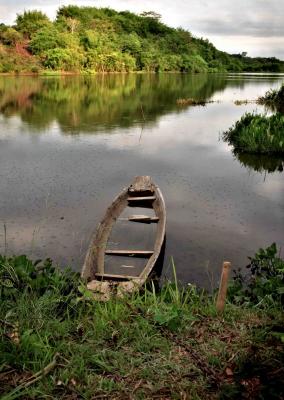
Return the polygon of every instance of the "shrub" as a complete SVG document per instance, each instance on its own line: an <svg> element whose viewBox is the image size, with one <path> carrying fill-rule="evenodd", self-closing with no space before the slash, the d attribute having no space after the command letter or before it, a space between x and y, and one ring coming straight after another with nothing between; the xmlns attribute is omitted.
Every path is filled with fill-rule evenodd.
<svg viewBox="0 0 284 400"><path fill-rule="evenodd" d="M262 104L280 112L284 113L284 83L279 90L271 90L266 92L264 96L259 98L257 101L260 104Z"/></svg>
<svg viewBox="0 0 284 400"><path fill-rule="evenodd" d="M235 271L234 282L229 289L229 296L235 303L245 303L253 305L268 304L274 301L283 304L284 296L284 260L277 256L277 248L275 243L265 249L260 249L253 258L249 257L250 262L248 266L249 272L248 276L243 275L240 271L241 270Z"/></svg>
<svg viewBox="0 0 284 400"><path fill-rule="evenodd" d="M72 49L55 48L48 50L44 53L44 60L43 62L44 66L50 69L55 70L61 69L66 71L79 70L84 60L82 54L76 51L72 51Z"/></svg>
<svg viewBox="0 0 284 400"><path fill-rule="evenodd" d="M16 23L16 29L24 35L29 38L31 38L34 33L41 29L45 26L49 26L52 24L51 23L47 16L40 11L36 10L31 10L33 11L26 11L22 14L17 14Z"/></svg>
<svg viewBox="0 0 284 400"><path fill-rule="evenodd" d="M44 27L33 35L32 39L29 45L29 47L33 54L42 54L48 50L63 47L61 48L68 46L64 36L54 27Z"/></svg>
<svg viewBox="0 0 284 400"><path fill-rule="evenodd" d="M237 123L227 131L223 133L223 139L229 143L229 144L234 146L234 151L242 152L261 153L284 153L284 117L280 114L276 114L269 117L263 115L246 113Z"/></svg>
<svg viewBox="0 0 284 400"><path fill-rule="evenodd" d="M205 60L199 55L193 55L183 54L182 57L182 70L185 72L191 72L196 73L205 72L208 70L208 66Z"/></svg>
<svg viewBox="0 0 284 400"><path fill-rule="evenodd" d="M0 34L0 39L5 45L14 46L16 43L22 39L22 35L14 29L10 27L6 28L8 29L2 31Z"/></svg>

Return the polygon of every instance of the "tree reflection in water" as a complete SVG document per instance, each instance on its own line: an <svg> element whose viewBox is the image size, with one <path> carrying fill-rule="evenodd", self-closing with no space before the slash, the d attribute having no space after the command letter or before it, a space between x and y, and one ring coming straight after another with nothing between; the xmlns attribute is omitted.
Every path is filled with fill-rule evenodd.
<svg viewBox="0 0 284 400"><path fill-rule="evenodd" d="M265 172L271 173L276 172L283 172L284 166L284 156L256 154L245 153L241 153L236 151L232 151L237 160L244 166L255 171L260 173Z"/></svg>
<svg viewBox="0 0 284 400"><path fill-rule="evenodd" d="M29 129L39 133L46 129L54 122L58 123L62 134L93 133L100 131L110 131L116 127L129 127L143 123L150 125L163 115L172 112L178 113L185 111L177 105L177 98L192 98L205 101L211 98L216 91L224 90L227 84L225 76L217 75L213 77L205 74L193 75L173 74L110 74L108 75L86 76L38 77L22 77L14 78L0 77L0 114L8 118L15 115L19 116Z"/></svg>

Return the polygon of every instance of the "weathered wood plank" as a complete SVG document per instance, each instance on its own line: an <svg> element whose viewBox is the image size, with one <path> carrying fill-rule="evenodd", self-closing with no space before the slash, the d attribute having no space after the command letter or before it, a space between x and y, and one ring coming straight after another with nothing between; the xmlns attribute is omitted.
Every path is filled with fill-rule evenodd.
<svg viewBox="0 0 284 400"><path fill-rule="evenodd" d="M128 191L131 193L135 194L136 193L145 193L149 192L152 193L156 190L155 189L154 185L150 176L137 176L134 181L130 186Z"/></svg>
<svg viewBox="0 0 284 400"><path fill-rule="evenodd" d="M129 221L138 222L158 222L159 220L159 218L157 217L152 217L145 215L131 215L133 216L129 216L128 219Z"/></svg>
<svg viewBox="0 0 284 400"><path fill-rule="evenodd" d="M140 197L136 196L138 197L128 197L127 200L130 201L147 201L151 200L152 201L156 199L156 196L144 196Z"/></svg>
<svg viewBox="0 0 284 400"><path fill-rule="evenodd" d="M153 217L145 215L132 215L126 218L122 218L124 217L117 219L120 221L124 221L141 222L158 222L159 220L159 218L157 217Z"/></svg>
<svg viewBox="0 0 284 400"><path fill-rule="evenodd" d="M136 279L140 277L138 276L133 276L127 275L115 274L99 273L95 273L95 277L101 278L114 279Z"/></svg>
<svg viewBox="0 0 284 400"><path fill-rule="evenodd" d="M153 251L141 250L120 250L113 249L115 250L110 249L106 249L108 250L105 250L105 254L110 255L126 255L147 256L151 256L153 253Z"/></svg>

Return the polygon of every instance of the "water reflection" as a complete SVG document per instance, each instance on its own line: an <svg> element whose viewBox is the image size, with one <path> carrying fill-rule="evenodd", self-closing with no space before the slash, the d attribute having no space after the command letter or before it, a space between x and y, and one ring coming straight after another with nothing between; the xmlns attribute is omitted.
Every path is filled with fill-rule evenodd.
<svg viewBox="0 0 284 400"><path fill-rule="evenodd" d="M284 162L284 156L264 155L260 154L260 155L256 154L240 153L236 151L232 152L242 165L257 172L261 173L266 172L270 173L277 172L283 172Z"/></svg>
<svg viewBox="0 0 284 400"><path fill-rule="evenodd" d="M187 75L166 74L162 75L113 75L89 77L56 77L52 78L0 77L0 253L4 251L5 243L3 224L7 227L8 253L25 253L36 258L52 257L56 262L80 269L92 233L114 196L137 175L150 175L163 191L167 208L167 239L164 274L171 270L171 255L174 259L179 279L209 286L212 274L218 280L220 265L224 259L230 259L235 267L247 265L247 257L259 247L266 247L274 241L283 246L284 240L283 175L278 173L284 160L266 162L235 156L219 136L246 112L263 111L262 107L252 103L234 106L235 99L252 99L264 94L270 87L279 87L280 77L205 75ZM204 107L179 107L175 101L179 98L191 98L216 101ZM264 180L261 172L266 168L271 171ZM252 174L247 170L253 166L257 172Z"/></svg>
<svg viewBox="0 0 284 400"><path fill-rule="evenodd" d="M0 113L7 118L15 115L20 117L22 121L28 124L28 129L40 132L50 127L54 121L58 123L62 133L68 134L85 133L94 133L103 129L109 131L115 127L129 127L136 124L144 124L151 125L159 117L173 111L178 113L183 111L177 103L177 98L193 98L197 100L208 100L217 91L223 91L227 84L224 76L218 75L213 78L206 75L191 76L178 74L150 75L122 75L102 75L94 77L83 77L37 78L20 77L16 79L4 77L0 77Z"/></svg>

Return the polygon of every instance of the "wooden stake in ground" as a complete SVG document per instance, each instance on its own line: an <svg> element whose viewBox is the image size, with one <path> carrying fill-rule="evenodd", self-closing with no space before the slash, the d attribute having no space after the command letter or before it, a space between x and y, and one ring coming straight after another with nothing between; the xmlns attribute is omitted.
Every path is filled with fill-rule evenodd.
<svg viewBox="0 0 284 400"><path fill-rule="evenodd" d="M226 295L227 294L228 280L231 267L231 263L227 261L223 262L222 272L218 295L217 300L216 307L218 312L222 313L224 309L225 305Z"/></svg>

